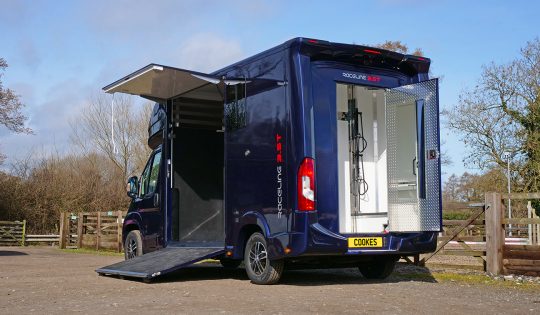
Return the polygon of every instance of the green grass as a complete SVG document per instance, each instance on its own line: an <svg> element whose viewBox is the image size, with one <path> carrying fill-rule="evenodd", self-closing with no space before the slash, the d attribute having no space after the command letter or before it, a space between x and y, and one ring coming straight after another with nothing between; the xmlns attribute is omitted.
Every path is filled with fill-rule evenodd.
<svg viewBox="0 0 540 315"><path fill-rule="evenodd" d="M477 274L468 274L470 275L462 274L448 273L434 273L434 278L439 282L455 282L471 284L482 284L505 288L515 288L536 290L540 290L540 284L536 283L512 281L495 280L485 275Z"/></svg>
<svg viewBox="0 0 540 315"><path fill-rule="evenodd" d="M431 273L426 271L425 273L416 273L398 272L393 275L400 280L406 280L419 281L443 283L456 283L474 285L487 285L495 287L506 288L540 291L540 284L538 283L499 280L495 280L482 274L463 274L447 272L433 272Z"/></svg>
<svg viewBox="0 0 540 315"><path fill-rule="evenodd" d="M81 248L79 249L59 249L59 250L67 253L80 254L89 254L103 256L124 256L123 252L119 253L115 251L107 250L101 250L97 251L91 249Z"/></svg>

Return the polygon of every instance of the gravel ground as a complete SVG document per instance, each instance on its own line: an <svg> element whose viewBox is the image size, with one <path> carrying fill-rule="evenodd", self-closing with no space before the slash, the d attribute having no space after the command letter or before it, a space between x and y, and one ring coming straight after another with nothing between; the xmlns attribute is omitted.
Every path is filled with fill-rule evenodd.
<svg viewBox="0 0 540 315"><path fill-rule="evenodd" d="M243 269L226 270L214 264L207 264L183 270L149 284L109 277L100 277L94 272L96 268L119 261L122 257L72 253L44 247L0 247L0 314L26 314L31 313L46 314L85 313L110 314L132 312L214 314L218 313L245 314L369 313L444 314L469 312L476 313L540 314L540 291L530 287L523 289L479 282L445 281L438 282L428 269L404 265L399 266L396 273L387 280L375 282L362 278L356 269L342 269L291 271L285 273L280 284L272 286L259 286L250 283Z"/></svg>

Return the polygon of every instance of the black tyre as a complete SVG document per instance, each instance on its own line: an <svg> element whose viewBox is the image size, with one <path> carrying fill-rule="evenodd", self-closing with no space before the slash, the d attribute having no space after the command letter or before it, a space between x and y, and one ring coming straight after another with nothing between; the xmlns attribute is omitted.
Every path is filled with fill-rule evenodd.
<svg viewBox="0 0 540 315"><path fill-rule="evenodd" d="M244 258L245 268L248 276L253 283L258 284L274 284L278 282L282 274L284 268L284 264L283 260L269 260L267 252L267 244L263 235L257 232L251 235L246 244Z"/></svg>
<svg viewBox="0 0 540 315"><path fill-rule="evenodd" d="M124 246L125 260L132 259L136 257L136 256L140 256L143 255L143 249L142 236L139 230L133 230L128 233L128 234L125 240Z"/></svg>
<svg viewBox="0 0 540 315"><path fill-rule="evenodd" d="M359 270L364 277L368 279L385 279L393 272L397 259L393 258L387 258L383 259L378 259L370 263L364 264L359 266Z"/></svg>
<svg viewBox="0 0 540 315"><path fill-rule="evenodd" d="M236 260L227 258L223 258L219 260L221 261L220 262L223 267L227 269L234 269L238 268L242 261L243 260Z"/></svg>

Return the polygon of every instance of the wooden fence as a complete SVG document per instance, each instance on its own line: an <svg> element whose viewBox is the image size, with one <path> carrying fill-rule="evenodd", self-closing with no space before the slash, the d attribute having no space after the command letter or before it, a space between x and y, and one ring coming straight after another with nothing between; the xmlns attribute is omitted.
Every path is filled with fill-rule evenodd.
<svg viewBox="0 0 540 315"><path fill-rule="evenodd" d="M26 221L25 220L21 221L0 221L0 246L11 245L24 246L25 242L26 225Z"/></svg>
<svg viewBox="0 0 540 315"><path fill-rule="evenodd" d="M37 235L27 234L25 238L25 240L26 244L33 243L50 243L54 245L54 244L59 243L60 235L56 234L51 234Z"/></svg>
<svg viewBox="0 0 540 315"><path fill-rule="evenodd" d="M536 225L540 224L540 218L505 218L505 208L501 200L509 198L513 200L523 200L540 199L540 193L533 193L509 194L488 193L486 196L486 204L489 204L491 210L488 223L488 216L486 216L486 228L489 233L487 235L487 271L495 275L512 273L517 274L540 276L540 245L510 245L505 243L505 232L506 226L510 224L515 225L523 224L528 225L532 228Z"/></svg>
<svg viewBox="0 0 540 315"><path fill-rule="evenodd" d="M485 204L472 205L476 209L467 220L443 220L443 231L439 235L437 248L434 252L426 255L413 257L415 264L424 265L429 261L429 266L435 266L474 269L483 270L495 275L507 274L540 275L540 219L534 213L530 200L527 207L530 218L505 218L506 208L503 202L508 198L508 194L489 193L485 194ZM476 264L445 263L433 263L430 259L440 255L463 256L474 257ZM540 193L512 193L509 198L518 201L523 201L534 199L540 199ZM514 234L512 238L508 238L507 228L511 223ZM413 262L407 257L403 257L410 262Z"/></svg>
<svg viewBox="0 0 540 315"><path fill-rule="evenodd" d="M60 231L59 244L60 248L77 248L108 249L115 250L121 253L122 249L122 231L123 219L126 213L125 211L110 211L108 212L86 212L77 214L61 213L60 224Z"/></svg>
<svg viewBox="0 0 540 315"><path fill-rule="evenodd" d="M431 259L435 256L462 256L473 257L477 262L476 264L454 263L437 263L429 262L430 266L486 270L486 235L484 215L486 209L484 204L473 204L469 206L473 210L473 214L466 220L443 220L443 232L439 234L437 247L434 252L421 257L417 256L413 259L415 263L421 265L425 265L427 261Z"/></svg>

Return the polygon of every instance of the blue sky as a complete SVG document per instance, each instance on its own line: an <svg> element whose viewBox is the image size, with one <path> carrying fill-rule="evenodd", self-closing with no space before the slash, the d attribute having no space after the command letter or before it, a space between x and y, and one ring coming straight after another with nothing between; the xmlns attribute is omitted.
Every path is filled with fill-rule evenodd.
<svg viewBox="0 0 540 315"><path fill-rule="evenodd" d="M539 36L540 22L537 16L540 6L538 1L426 1L422 0L342 1L264 1L257 0L221 1L113 1L22 1L0 0L0 56L7 60L9 67L2 78L4 85L15 90L27 106L25 112L30 117L29 126L35 130L35 135L13 135L0 127L0 151L9 156L7 164L34 151L69 151L69 121L75 119L80 109L91 97L101 93L101 87L151 62L203 71L211 71L297 36L316 38L338 42L374 45L388 40L400 40L412 49L419 47L433 60L432 69L434 74L443 78L440 89L441 107L446 108L456 104L461 90L474 86L480 75L482 66L491 62L504 63L516 58L525 43ZM444 169L445 174L460 173L467 170L461 161L466 149L455 136L443 128L441 135L454 164Z"/></svg>

